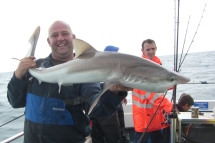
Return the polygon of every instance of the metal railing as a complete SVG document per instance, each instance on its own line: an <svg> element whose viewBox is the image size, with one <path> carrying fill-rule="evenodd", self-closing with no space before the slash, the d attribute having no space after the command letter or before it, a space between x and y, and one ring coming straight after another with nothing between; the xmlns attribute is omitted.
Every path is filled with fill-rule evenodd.
<svg viewBox="0 0 215 143"><path fill-rule="evenodd" d="M10 143L10 142L15 140L23 136L24 134L23 130L22 132L19 133L1 142L0 143Z"/></svg>

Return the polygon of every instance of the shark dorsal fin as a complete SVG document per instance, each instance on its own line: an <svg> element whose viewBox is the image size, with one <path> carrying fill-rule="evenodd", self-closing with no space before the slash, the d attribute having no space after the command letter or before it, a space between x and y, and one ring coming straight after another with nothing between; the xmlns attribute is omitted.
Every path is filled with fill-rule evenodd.
<svg viewBox="0 0 215 143"><path fill-rule="evenodd" d="M96 49L94 49L91 45L84 41L80 39L73 39L73 47L75 51L75 58L79 57L79 56L87 51L92 50L96 51Z"/></svg>
<svg viewBox="0 0 215 143"><path fill-rule="evenodd" d="M35 29L34 33L33 33L28 41L31 45L27 54L26 57L30 56L34 56L35 51L36 47L40 32L40 26L39 26Z"/></svg>

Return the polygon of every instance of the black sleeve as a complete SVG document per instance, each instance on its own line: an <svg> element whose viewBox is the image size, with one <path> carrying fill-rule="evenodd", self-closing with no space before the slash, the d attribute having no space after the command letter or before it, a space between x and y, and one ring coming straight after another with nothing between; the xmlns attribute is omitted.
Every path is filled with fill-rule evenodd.
<svg viewBox="0 0 215 143"><path fill-rule="evenodd" d="M26 95L28 82L27 77L28 76L24 77L24 80L21 80L15 77L15 75L14 73L11 79L8 84L7 89L8 87L7 93L7 97L9 102L13 108L16 108L25 107L26 103Z"/></svg>

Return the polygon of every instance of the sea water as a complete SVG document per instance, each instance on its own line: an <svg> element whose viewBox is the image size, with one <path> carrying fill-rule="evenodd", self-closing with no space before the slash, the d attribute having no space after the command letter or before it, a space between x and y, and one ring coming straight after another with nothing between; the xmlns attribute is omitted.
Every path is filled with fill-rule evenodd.
<svg viewBox="0 0 215 143"><path fill-rule="evenodd" d="M187 55L182 65L179 73L185 76L190 78L192 84L177 85L176 101L180 96L184 92L189 94L196 100L215 100L215 74L214 76L215 70L215 51L211 51L209 52L191 53ZM7 97L7 85L13 74L13 72L8 72L6 73L0 73L0 106L1 110L0 111L0 126L9 121L24 114L24 108L13 109L8 102ZM14 135L23 131L24 121L24 116L1 127L0 128L0 142ZM163 66L171 70L175 69L173 65L174 58L172 54L168 56L160 56ZM166 96L170 100L172 96L172 91L169 91ZM22 143L23 137L16 140L12 143ZM130 91L127 98L129 103L131 101L131 94ZM209 84L193 84L195 83L200 83L200 81L205 81ZM180 54L178 60L180 62Z"/></svg>

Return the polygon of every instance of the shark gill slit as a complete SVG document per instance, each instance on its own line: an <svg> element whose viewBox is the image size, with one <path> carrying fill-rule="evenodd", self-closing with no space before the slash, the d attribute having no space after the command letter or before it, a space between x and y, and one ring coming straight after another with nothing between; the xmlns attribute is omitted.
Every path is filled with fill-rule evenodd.
<svg viewBox="0 0 215 143"><path fill-rule="evenodd" d="M127 73L124 73L124 80L127 81L127 80L130 81L138 82L143 83L147 82L147 78L143 77L143 78L139 76L131 75Z"/></svg>

